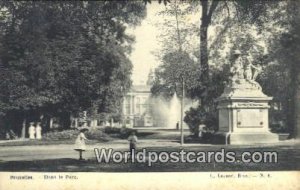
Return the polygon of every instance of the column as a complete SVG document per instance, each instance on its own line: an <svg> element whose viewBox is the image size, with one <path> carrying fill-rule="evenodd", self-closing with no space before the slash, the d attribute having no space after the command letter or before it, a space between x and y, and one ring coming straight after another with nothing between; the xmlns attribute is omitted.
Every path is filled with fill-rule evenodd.
<svg viewBox="0 0 300 190"><path fill-rule="evenodd" d="M122 108L122 114L125 115L126 115L126 95L123 99Z"/></svg>
<svg viewBox="0 0 300 190"><path fill-rule="evenodd" d="M130 113L128 114L132 115L133 114L133 110L132 106L133 108L132 95L129 96L130 108Z"/></svg>
<svg viewBox="0 0 300 190"><path fill-rule="evenodd" d="M133 111L132 109L132 114L135 115L135 99L134 101L135 97L136 96L132 96L132 107Z"/></svg>

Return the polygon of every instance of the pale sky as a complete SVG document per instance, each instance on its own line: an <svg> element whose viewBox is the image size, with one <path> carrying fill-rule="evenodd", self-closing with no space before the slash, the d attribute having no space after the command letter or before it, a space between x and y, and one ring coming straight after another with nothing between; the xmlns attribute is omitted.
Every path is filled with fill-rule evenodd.
<svg viewBox="0 0 300 190"><path fill-rule="evenodd" d="M164 26L165 22L164 18L171 21L175 19L174 16L168 16L158 15L158 13L166 9L165 4L160 4L156 1L152 1L152 3L147 5L147 15L140 25L135 28L129 28L128 33L135 36L136 41L133 45L133 50L129 58L132 62L133 66L133 69L131 78L134 85L141 84L145 84L148 78L149 71L158 67L161 63L159 59L152 52L158 52L162 49L162 45L158 38L161 31L158 26ZM180 18L184 22L188 25L189 23L193 23L200 27L200 15L201 11L188 14ZM193 37L196 39L186 39L194 43L189 43L192 49L199 46L199 35ZM216 28L210 26L209 33L209 38L216 36ZM260 40L262 44L260 45L264 46L264 36L262 35ZM253 31L254 36L258 37L255 33L256 28L254 28ZM228 43L230 47L225 48L226 52L232 45Z"/></svg>
<svg viewBox="0 0 300 190"><path fill-rule="evenodd" d="M160 49L162 49L162 45L157 38L159 35L161 30L158 27L164 24L164 18L168 20L169 19L175 21L175 16L158 15L158 13L166 9L166 6L162 3L161 5L156 1L152 1L152 3L147 5L147 17L142 21L141 25L133 29L129 29L128 33L134 35L136 39L136 43L133 46L133 51L131 55L130 54L130 59L133 63L133 67L132 78L133 84L145 84L147 80L150 69L154 69L160 64L160 60L152 53L154 52L159 52ZM186 16L185 19L187 23L194 22L192 23L199 22L200 12L195 14ZM196 42L199 41L197 36Z"/></svg>
<svg viewBox="0 0 300 190"><path fill-rule="evenodd" d="M161 48L156 38L158 34L158 28L153 24L158 21L160 16L156 15L159 12L165 9L165 7L163 4L159 4L155 1L152 1L152 3L147 5L147 17L142 21L141 25L137 27L131 32L136 38L136 43L132 45L134 49L130 57L133 64L133 68L132 77L133 84L137 84L146 83L149 72L151 68L156 68L160 64L158 59L151 53Z"/></svg>

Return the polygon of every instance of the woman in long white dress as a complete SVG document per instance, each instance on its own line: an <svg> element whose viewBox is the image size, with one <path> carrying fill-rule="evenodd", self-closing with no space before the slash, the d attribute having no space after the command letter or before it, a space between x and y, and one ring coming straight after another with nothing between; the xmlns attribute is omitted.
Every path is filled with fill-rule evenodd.
<svg viewBox="0 0 300 190"><path fill-rule="evenodd" d="M28 131L29 135L29 139L35 139L35 135L36 131L34 125L34 124L35 123L31 122L28 130L30 131Z"/></svg>
<svg viewBox="0 0 300 190"><path fill-rule="evenodd" d="M35 130L36 134L36 139L42 139L42 130L41 123L39 122L37 122Z"/></svg>

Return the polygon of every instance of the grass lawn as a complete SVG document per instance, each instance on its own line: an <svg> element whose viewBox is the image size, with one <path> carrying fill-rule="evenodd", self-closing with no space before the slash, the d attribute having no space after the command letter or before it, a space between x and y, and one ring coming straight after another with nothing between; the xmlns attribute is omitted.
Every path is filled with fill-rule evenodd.
<svg viewBox="0 0 300 190"><path fill-rule="evenodd" d="M8 141L4 143L0 143L0 147L9 146L27 146L44 145L50 145L67 144L74 144L75 140L75 139L60 140L56 140L44 139L42 140L32 140L12 141ZM103 141L94 140L90 140L85 144L95 144Z"/></svg>
<svg viewBox="0 0 300 190"><path fill-rule="evenodd" d="M75 159L67 158L42 160L24 161L16 161L0 162L0 171L36 171L59 172L187 172L185 171L194 172L219 171L285 171L300 170L300 150L298 147L288 146L278 146L274 147L245 148L231 147L227 147L225 151L235 151L239 158L243 150L244 151L278 151L278 163L244 163L240 162L230 163L217 163L213 161L209 163L196 163L198 162L190 163L174 163L170 162L164 163L158 162L149 167L147 163L111 163L113 162L106 163L98 163L95 157L88 158L87 160L81 161ZM187 151L219 151L223 146L219 146L217 147L183 147ZM168 152L181 150L180 147L153 147L146 150L149 151L166 151Z"/></svg>

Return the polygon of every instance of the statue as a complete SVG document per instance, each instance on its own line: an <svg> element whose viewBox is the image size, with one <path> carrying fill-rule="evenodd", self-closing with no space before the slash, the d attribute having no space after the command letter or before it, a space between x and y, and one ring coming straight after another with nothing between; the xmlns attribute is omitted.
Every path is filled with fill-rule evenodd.
<svg viewBox="0 0 300 190"><path fill-rule="evenodd" d="M258 66L253 65L252 62L249 57L246 57L246 61L247 60L244 65L244 73L245 79L249 81L250 82L251 82L255 81L259 73L261 72L262 68Z"/></svg>
<svg viewBox="0 0 300 190"><path fill-rule="evenodd" d="M233 54L234 58L234 62L230 70L231 76L232 76L231 78L231 82L235 82L240 79L243 79L244 78L243 69L243 62L242 58L241 53L239 50L235 50Z"/></svg>
<svg viewBox="0 0 300 190"><path fill-rule="evenodd" d="M261 90L261 88L259 84L255 81L258 75L262 70L261 66L252 64L252 61L249 56L247 57L240 52L239 50L234 50L233 55L234 61L231 68L230 69L231 77L229 86L233 87L236 86L236 87L242 85L245 87L248 86L247 88L252 88Z"/></svg>
<svg viewBox="0 0 300 190"><path fill-rule="evenodd" d="M258 82L255 81L258 75L262 71L262 67L258 64L255 64L255 60L253 60L253 56L248 54L243 54L237 50L233 52L233 59L230 70L231 77L228 84L226 85L222 94L217 100L218 106L217 105L219 122L219 129L216 133L217 137L222 137L226 144L244 144L244 145L260 143L271 143L278 142L279 138L277 134L274 134L269 131L268 111L270 107L269 102L273 99L262 92L264 91L262 89Z"/></svg>

